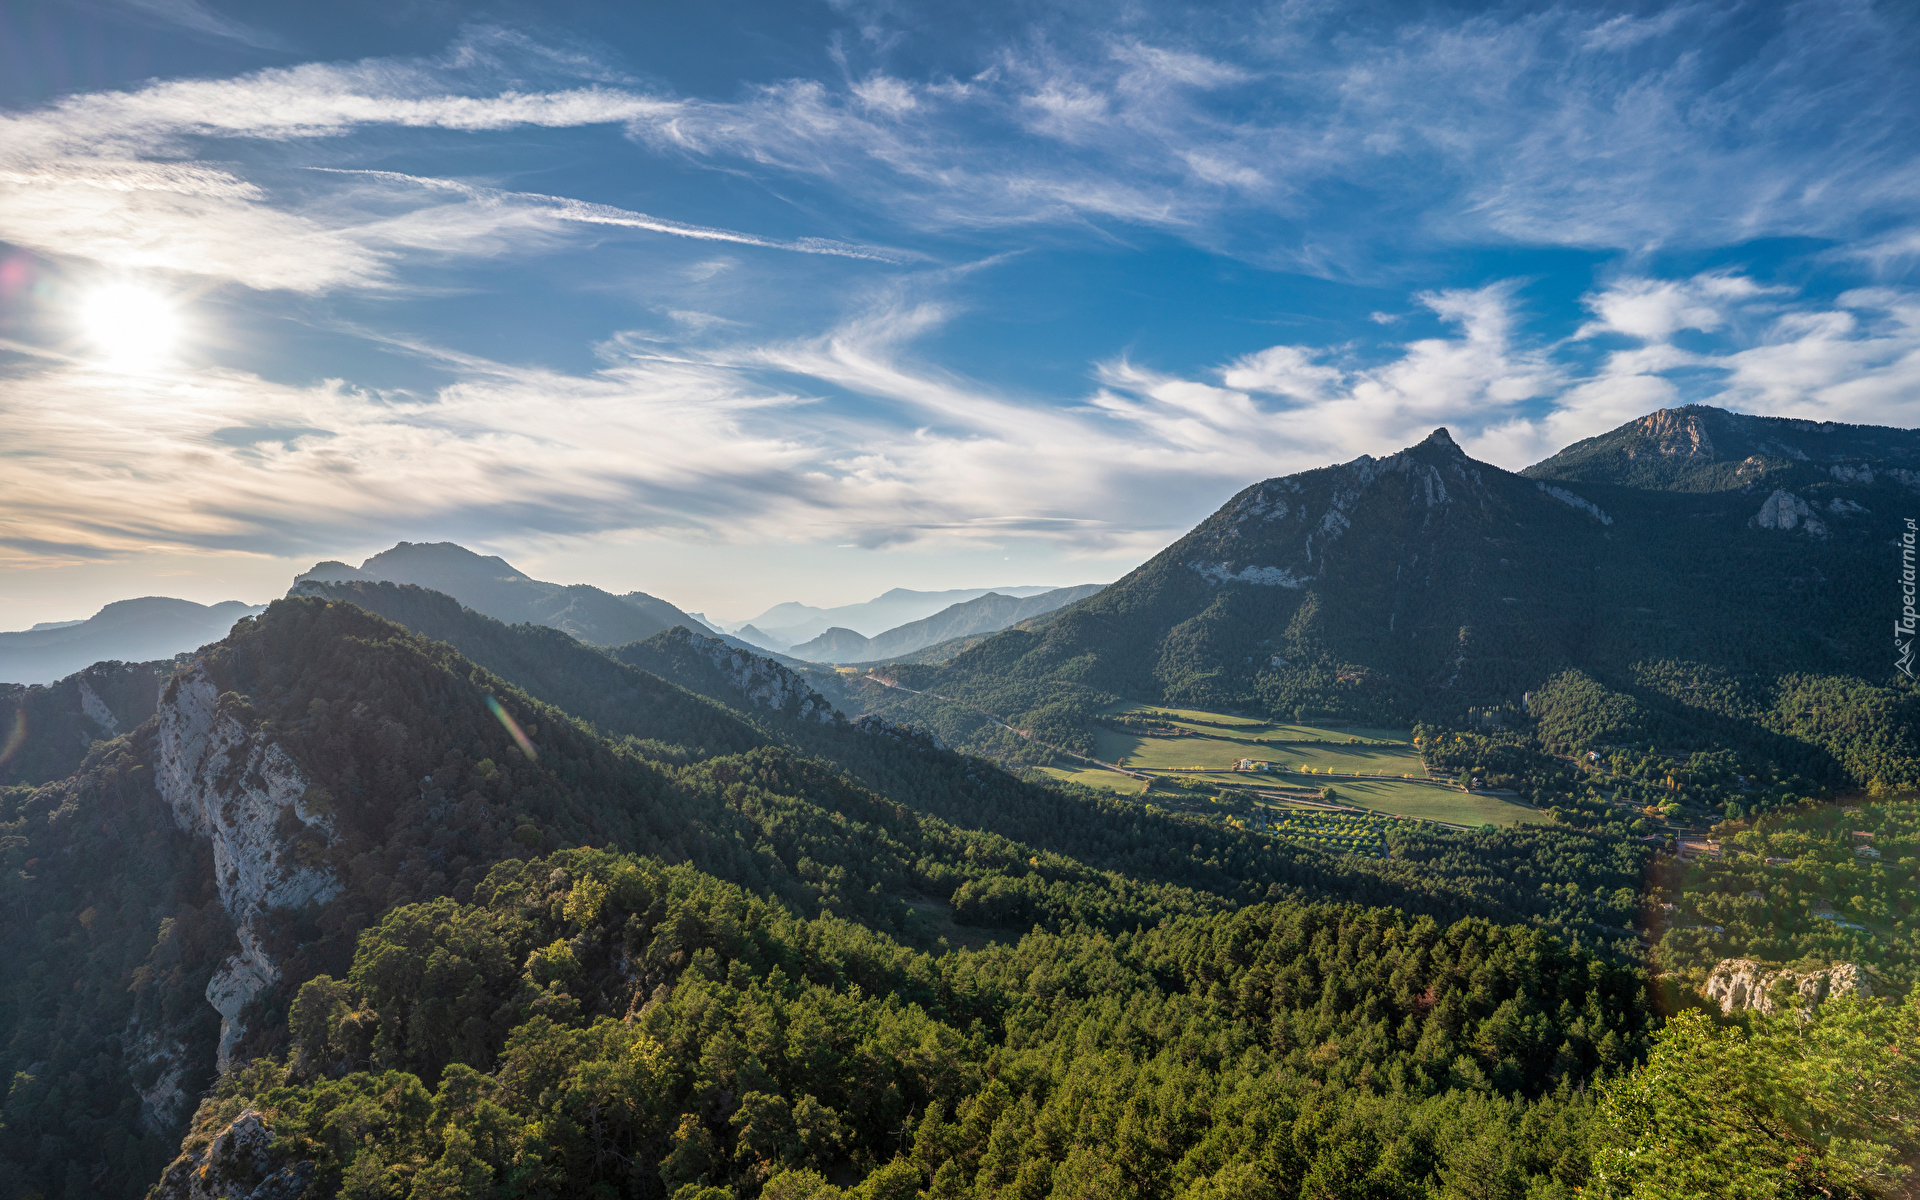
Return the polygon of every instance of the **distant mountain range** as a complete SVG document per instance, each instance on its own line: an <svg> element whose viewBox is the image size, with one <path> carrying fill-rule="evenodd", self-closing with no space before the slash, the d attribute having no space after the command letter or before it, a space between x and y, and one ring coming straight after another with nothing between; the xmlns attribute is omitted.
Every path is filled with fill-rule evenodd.
<svg viewBox="0 0 1920 1200"><path fill-rule="evenodd" d="M867 602L822 609L793 601L777 604L729 631L763 647L784 651L836 627L869 637L936 614L954 605L991 593L1022 599L1057 589L1052 585L1025 585L928 591L895 588Z"/></svg>
<svg viewBox="0 0 1920 1200"><path fill-rule="evenodd" d="M641 640L679 624L703 633L717 632L669 603L640 591L617 595L589 585L565 585L535 580L497 556L482 556L454 543L418 544L404 542L370 558L357 569L339 561L323 562L295 578L295 592L306 582L389 582L414 585L453 596L466 606L506 623L530 623L560 629L591 645L614 645Z"/></svg>
<svg viewBox="0 0 1920 1200"><path fill-rule="evenodd" d="M133 663L172 657L224 637L237 619L264 611L236 600L204 605L182 599L145 597L109 603L92 617L82 621L42 623L27 631L0 633L0 681L22 684L49 684L98 662L117 661Z"/></svg>
<svg viewBox="0 0 1920 1200"><path fill-rule="evenodd" d="M947 607L931 616L893 628L871 639L847 628L832 627L810 641L793 647L789 653L795 658L817 662L852 663L880 661L902 656L952 639L999 631L1050 612L1100 591L1104 584L1084 584L1021 597L992 592Z"/></svg>
<svg viewBox="0 0 1920 1200"><path fill-rule="evenodd" d="M942 664L902 667L897 682L986 710L1053 743L1090 749L1092 719L1119 699L1375 722L1461 721L1472 707L1534 713L1577 693L1585 709L1553 718L1591 742L1722 745L1832 781L1920 780L1920 696L1897 668L1892 626L1900 615L1898 538L1920 507L1920 432L1748 416L1698 406L1653 413L1515 474L1468 457L1443 429L1408 450L1256 483L1124 580L1061 610L1041 629L1002 631ZM876 709L931 722L953 743L981 724L948 704L874 688ZM1571 690L1543 688L1564 679L1586 681Z"/></svg>

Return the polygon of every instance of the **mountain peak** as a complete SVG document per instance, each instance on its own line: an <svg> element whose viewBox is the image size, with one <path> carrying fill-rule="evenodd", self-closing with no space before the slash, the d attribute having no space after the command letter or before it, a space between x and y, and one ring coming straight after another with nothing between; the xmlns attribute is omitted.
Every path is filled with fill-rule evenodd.
<svg viewBox="0 0 1920 1200"><path fill-rule="evenodd" d="M1419 445L1451 450L1457 453L1465 454L1451 436L1449 430L1443 426L1435 429Z"/></svg>
<svg viewBox="0 0 1920 1200"><path fill-rule="evenodd" d="M1878 471L1911 472L1920 467L1920 431L1736 413L1712 406L1695 404L1659 410L1572 445L1522 472L1532 479L1609 483L1647 489L1704 492L1826 484L1871 478Z"/></svg>

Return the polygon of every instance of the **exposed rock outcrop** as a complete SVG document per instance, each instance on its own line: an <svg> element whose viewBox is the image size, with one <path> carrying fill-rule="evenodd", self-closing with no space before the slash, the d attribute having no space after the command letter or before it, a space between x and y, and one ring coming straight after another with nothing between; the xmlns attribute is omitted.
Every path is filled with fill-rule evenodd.
<svg viewBox="0 0 1920 1200"><path fill-rule="evenodd" d="M1822 970L1804 972L1770 968L1753 959L1724 959L1713 968L1704 989L1706 997L1719 1003L1723 1016L1749 1010L1772 1014L1777 1006L1774 994L1777 984L1785 984L1804 1007L1812 1007L1831 997L1849 994L1867 997L1872 995L1870 984L1862 971L1853 964L1839 963Z"/></svg>
<svg viewBox="0 0 1920 1200"><path fill-rule="evenodd" d="M1614 520L1594 503L1564 488L1539 481L1536 486L1545 494L1591 515L1603 525L1611 526Z"/></svg>
<svg viewBox="0 0 1920 1200"><path fill-rule="evenodd" d="M1647 452L1666 457L1711 460L1715 457L1715 449L1701 412L1690 407L1657 411L1635 422L1633 428L1638 437L1628 445L1627 457L1631 459Z"/></svg>
<svg viewBox="0 0 1920 1200"><path fill-rule="evenodd" d="M296 1200L307 1192L316 1171L313 1162L303 1161L275 1168L272 1150L274 1132L262 1113L248 1108L212 1138L182 1153L167 1169L149 1200ZM199 1139L189 1139L190 1147Z"/></svg>
<svg viewBox="0 0 1920 1200"><path fill-rule="evenodd" d="M136 1089L141 1098L140 1125L147 1133L156 1134L175 1132L191 1107L184 1085L189 1065L186 1045L163 1031L142 1028L137 1016L120 1035L124 1058L137 1077L149 1071L157 1072L151 1085Z"/></svg>
<svg viewBox="0 0 1920 1200"><path fill-rule="evenodd" d="M1477 464L1464 453L1442 427L1418 445L1381 459L1363 455L1349 462L1300 476L1271 479L1249 489L1195 533L1214 532L1213 549L1225 557L1207 556L1181 564L1217 584L1248 583L1292 589L1302 589L1320 578L1329 552L1351 529L1355 512L1371 494L1385 490L1428 526L1453 506L1487 511L1491 500L1488 486ZM1263 535L1280 538L1290 562L1248 561L1241 553L1261 553L1250 545Z"/></svg>
<svg viewBox="0 0 1920 1200"><path fill-rule="evenodd" d="M281 834L288 818L328 843L333 837L332 817L306 808L310 782L285 751L263 734L249 732L226 697L222 697L205 667L197 663L177 677L160 703L154 782L182 830L211 840L220 901L235 926L241 949L215 973L207 988L207 999L223 1017L218 1064L223 1071L245 1029L242 1016L247 1004L277 981L280 972L262 943L259 921L271 908L299 908L331 899L342 889L330 869L300 862Z"/></svg>
<svg viewBox="0 0 1920 1200"><path fill-rule="evenodd" d="M772 660L731 647L713 638L703 637L681 625L666 631L666 636L680 640L709 661L724 677L732 689L755 707L763 707L803 719L829 724L844 720L828 701L810 686L803 677Z"/></svg>
<svg viewBox="0 0 1920 1200"><path fill-rule="evenodd" d="M1776 489L1766 500L1759 511L1748 523L1750 527L1788 531L1798 529L1813 538L1824 538L1829 534L1826 525L1816 516L1808 503L1785 489Z"/></svg>

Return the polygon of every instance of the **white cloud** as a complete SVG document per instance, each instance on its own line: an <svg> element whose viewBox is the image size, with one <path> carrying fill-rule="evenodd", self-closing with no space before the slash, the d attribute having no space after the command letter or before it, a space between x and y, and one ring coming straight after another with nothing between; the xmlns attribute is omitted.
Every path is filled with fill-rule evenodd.
<svg viewBox="0 0 1920 1200"><path fill-rule="evenodd" d="M0 236L45 251L174 270L305 291L392 283L410 239L363 242L356 226L379 218L231 163L238 143L331 140L372 128L470 131L617 124L648 149L759 177L793 174L910 228L965 233L1023 225L1113 222L1167 230L1210 249L1326 275L1378 272L1380 260L1442 244L1496 241L1641 249L1663 244L1724 244L1768 235L1863 239L1836 251L1890 264L1911 256L1911 233L1865 234L1906 215L1920 180L1909 113L1915 97L1906 35L1865 7L1793 6L1733 38L1716 10L1694 5L1602 19L1572 8L1394 22L1300 6L1223 16L1202 27L1157 25L1151 15L1111 27L1078 19L1025 42L970 47L983 69L965 78L900 73L882 36L838 80L785 79L725 100L649 93L617 82L602 66L498 33L474 35L438 59L321 64L75 96L42 109L0 117ZM191 22L223 19L194 0L138 0ZM631 215L608 219L692 237L702 226ZM524 81L560 73L603 82L541 89ZM1713 60L1697 52L1703 37L1720 38ZM494 56L509 52L525 61L507 71ZM300 263L271 251L298 244ZM568 220L596 221L587 205Z"/></svg>
<svg viewBox="0 0 1920 1200"><path fill-rule="evenodd" d="M464 182L369 170L346 170L332 172L419 186L438 191L455 193L472 202L474 210L464 218L477 226L542 226L550 228L561 222L626 227L698 240L726 242L756 247L891 262L918 256L899 251L820 238L776 239L736 231L669 220L634 211L564 197L478 187ZM423 221L424 212L409 214L409 223L441 227L446 215L437 211ZM468 239L458 235L448 241L457 246Z"/></svg>
<svg viewBox="0 0 1920 1200"><path fill-rule="evenodd" d="M373 60L263 71L233 79L159 82L133 91L84 94L32 112L0 115L0 239L53 254L92 259L115 268L190 273L258 288L311 292L391 284L402 251L421 250L442 254L496 254L515 245L548 243L569 224L625 227L689 238L820 254L887 259L899 254L820 238L778 239L662 218L564 197L504 192L386 172L364 172L358 184L316 197L304 186L273 189L245 176L241 166L197 161L209 140L290 141L335 138L369 126L474 131L670 120L679 103L608 86L466 95L483 75L442 64ZM424 185L461 195L463 208L416 195Z"/></svg>
<svg viewBox="0 0 1920 1200"><path fill-rule="evenodd" d="M1681 330L1714 331L1725 325L1727 310L1760 295L1784 293L1787 289L1762 287L1750 279L1730 273L1708 273L1683 280L1623 279L1585 298L1584 303L1599 318L1583 326L1574 336L1584 338L1603 333L1618 333L1650 341L1663 341Z"/></svg>
<svg viewBox="0 0 1920 1200"><path fill-rule="evenodd" d="M1228 387L1312 400L1321 398L1327 390L1343 381L1344 373L1338 368L1314 362L1312 352L1298 346L1278 345L1238 358L1221 373L1222 380Z"/></svg>
<svg viewBox="0 0 1920 1200"><path fill-rule="evenodd" d="M191 32L262 49L285 49L284 43L278 38L220 14L198 0L122 0L129 8Z"/></svg>

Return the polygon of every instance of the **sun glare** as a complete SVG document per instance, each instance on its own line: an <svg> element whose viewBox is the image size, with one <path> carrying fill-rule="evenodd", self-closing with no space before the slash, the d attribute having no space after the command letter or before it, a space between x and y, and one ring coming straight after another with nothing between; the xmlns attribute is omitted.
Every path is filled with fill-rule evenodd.
<svg viewBox="0 0 1920 1200"><path fill-rule="evenodd" d="M125 367L154 364L168 359L180 335L180 318L174 303L161 293L136 284L118 283L101 286L89 292L81 302L79 314L82 329L101 357L115 365Z"/></svg>

